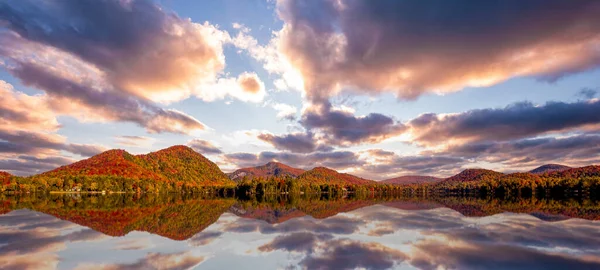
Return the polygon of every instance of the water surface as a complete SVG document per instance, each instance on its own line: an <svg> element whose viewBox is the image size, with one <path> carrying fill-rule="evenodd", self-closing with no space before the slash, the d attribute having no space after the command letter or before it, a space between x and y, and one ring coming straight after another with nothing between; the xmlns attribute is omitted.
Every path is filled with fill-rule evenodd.
<svg viewBox="0 0 600 270"><path fill-rule="evenodd" d="M2 197L2 214L0 218L0 269L271 269L584 269L600 269L600 207L597 202L572 200L519 199L505 200L452 198L434 199L365 198L361 199L284 198L242 201L230 198L161 197L155 196L111 195L97 196L57 195L40 197L30 196Z"/></svg>

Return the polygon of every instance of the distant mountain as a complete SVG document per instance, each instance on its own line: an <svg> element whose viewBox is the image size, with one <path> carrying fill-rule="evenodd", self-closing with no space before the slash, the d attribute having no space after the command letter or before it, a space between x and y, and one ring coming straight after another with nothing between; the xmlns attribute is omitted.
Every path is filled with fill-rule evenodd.
<svg viewBox="0 0 600 270"><path fill-rule="evenodd" d="M430 176L408 175L406 176L402 176L385 180L379 181L379 183L390 184L415 184L434 183L439 182L443 180L443 178L434 177Z"/></svg>
<svg viewBox="0 0 600 270"><path fill-rule="evenodd" d="M350 185L355 185L376 184L376 181L364 179L356 176L345 173L340 173L334 170L324 167L318 167L305 172L298 176L298 180L303 184L327 184Z"/></svg>
<svg viewBox="0 0 600 270"><path fill-rule="evenodd" d="M528 172L535 174L541 174L553 172L558 171L562 171L567 170L572 168L564 165L556 164L547 164L536 168Z"/></svg>
<svg viewBox="0 0 600 270"><path fill-rule="evenodd" d="M13 176L10 173L2 171L0 171L0 183L6 185L8 185L10 182L10 178Z"/></svg>
<svg viewBox="0 0 600 270"><path fill-rule="evenodd" d="M216 164L207 159L187 146L174 146L158 151L143 155L133 155L123 150L110 150L84 160L69 165L63 166L51 171L42 174L41 176L52 177L77 176L109 176L133 179L185 183L195 186L233 186L234 184L219 168Z"/></svg>
<svg viewBox="0 0 600 270"><path fill-rule="evenodd" d="M441 182L449 183L447 182L466 182L477 181L492 178L501 178L504 174L496 171L484 169L466 169L458 174L445 179Z"/></svg>
<svg viewBox="0 0 600 270"><path fill-rule="evenodd" d="M245 177L249 178L260 177L272 177L289 176L295 178L304 172L304 170L296 168L291 167L287 165L277 162L270 162L264 165L255 167L251 167L239 169L229 174L229 178L235 181L241 179Z"/></svg>
<svg viewBox="0 0 600 270"><path fill-rule="evenodd" d="M565 178L576 178L594 176L600 176L600 166L598 165L593 165L589 166L581 167L577 168L573 168L561 171L557 171L551 172L547 174L546 175L550 177Z"/></svg>

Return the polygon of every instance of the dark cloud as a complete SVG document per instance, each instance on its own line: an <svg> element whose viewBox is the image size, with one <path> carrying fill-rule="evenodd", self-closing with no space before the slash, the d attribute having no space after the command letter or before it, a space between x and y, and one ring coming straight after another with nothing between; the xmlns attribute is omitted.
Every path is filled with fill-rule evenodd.
<svg viewBox="0 0 600 270"><path fill-rule="evenodd" d="M421 144L432 145L451 141L511 140L530 137L552 132L559 132L582 128L587 125L600 125L600 101L585 102L568 103L560 102L549 102L540 106L536 106L528 102L516 103L500 109L485 109L473 110L462 113L447 115L425 114L411 120L408 124L416 142Z"/></svg>
<svg viewBox="0 0 600 270"><path fill-rule="evenodd" d="M25 176L28 175L37 174L54 169L61 166L69 164L75 162L75 160L61 157L55 157L41 158L34 156L28 156L22 155L15 158L8 159L4 159L0 160L0 170L8 171L16 175L21 175Z"/></svg>
<svg viewBox="0 0 600 270"><path fill-rule="evenodd" d="M280 136L269 134L259 134L258 138L273 145L276 149L298 153L309 153L317 151L323 152L332 151L333 149L332 147L319 144L316 139L312 133L293 133L289 134L281 135Z"/></svg>
<svg viewBox="0 0 600 270"><path fill-rule="evenodd" d="M600 63L600 54L597 49L597 44L600 39L600 19L596 15L600 10L600 3L593 0L576 1L546 0L520 1L516 0L487 2L466 0L454 1L371 1L367 0L317 1L286 0L278 2L279 17L285 22L280 34L280 49L302 74L309 99L322 101L344 89L373 93L392 92L403 98L414 98L426 92L446 92L459 90L467 86L487 86L518 76L534 76L548 80L555 80L565 75L597 67ZM553 55L553 61L548 62L547 55Z"/></svg>
<svg viewBox="0 0 600 270"><path fill-rule="evenodd" d="M597 89L587 88L582 88L577 94L577 96L587 99L591 99L595 97L598 93L598 91Z"/></svg>
<svg viewBox="0 0 600 270"><path fill-rule="evenodd" d="M388 155L381 159L378 159L378 163L366 163L361 167L362 173L373 179L384 179L399 175L399 174L406 175L416 174L419 175L446 175L454 173L462 167L470 163L468 160L459 156L454 156L446 153L436 154L429 154L425 153L420 155L410 156Z"/></svg>
<svg viewBox="0 0 600 270"><path fill-rule="evenodd" d="M562 162L574 165L585 165L600 161L598 154L600 151L600 135L594 134L580 134L564 137L548 137L518 140L503 142L489 142L469 143L462 145L453 146L445 150L443 154L465 157L463 158L496 163L502 163L507 165L524 166L531 166L551 162Z"/></svg>
<svg viewBox="0 0 600 270"><path fill-rule="evenodd" d="M197 152L201 153L202 154L221 154L222 152L219 148L212 143L208 141L199 139L194 139L188 142L188 146L189 146Z"/></svg>
<svg viewBox="0 0 600 270"><path fill-rule="evenodd" d="M405 131L405 126L390 117L376 113L372 113L365 116L354 116L352 113L333 109L330 103L326 103L319 105L315 105L303 113L300 123L309 131L316 130L320 131L326 142L331 145L344 146L366 143L376 143L388 138L398 135Z"/></svg>
<svg viewBox="0 0 600 270"><path fill-rule="evenodd" d="M225 160L231 163L235 164L239 167L251 167L265 164L272 161L280 162L286 164L293 164L294 167L309 169L319 166L323 166L338 169L350 168L363 165L364 161L359 159L359 156L355 153L347 151L318 152L307 154L301 154L285 152L272 152L266 151L258 154L242 153L234 153L224 155Z"/></svg>
<svg viewBox="0 0 600 270"><path fill-rule="evenodd" d="M325 250L321 256L308 256L299 263L308 269L355 269L359 268L364 269L389 269L400 263L406 258L405 254L397 250L385 246L378 243L364 243L356 241L345 240L330 241L324 246Z"/></svg>
<svg viewBox="0 0 600 270"><path fill-rule="evenodd" d="M76 144L72 143L64 146L63 149L69 152L85 157L90 157L98 154L107 150L108 149L102 146L85 144Z"/></svg>

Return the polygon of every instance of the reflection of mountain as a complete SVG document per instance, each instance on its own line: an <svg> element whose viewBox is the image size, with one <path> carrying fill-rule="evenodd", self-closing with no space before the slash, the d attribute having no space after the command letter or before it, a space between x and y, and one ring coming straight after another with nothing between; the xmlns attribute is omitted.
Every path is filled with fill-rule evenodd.
<svg viewBox="0 0 600 270"><path fill-rule="evenodd" d="M143 231L176 240L184 240L200 232L213 223L234 203L235 199L188 199L154 196L144 197L112 195L110 196L91 196L87 197L55 196L44 199L36 199L29 197L21 197L14 200L9 199L12 210L26 208L51 215L95 230L111 236L123 236L132 231Z"/></svg>
<svg viewBox="0 0 600 270"><path fill-rule="evenodd" d="M416 211L433 209L443 207L450 208L468 217L480 217L498 214L503 212L526 213L547 221L556 221L572 218L580 218L592 220L600 220L600 203L591 201L564 200L560 201L531 198L513 198L509 200L468 198L462 197L428 198L387 198L383 197L367 198L318 198L290 197L271 200L254 201L250 200L240 201L230 198L201 198L190 195L176 195L166 196L144 195L129 195L82 196L60 195L45 197L36 197L32 195L9 197L0 197L0 213L6 213L13 210L26 208L51 215L92 229L110 236L123 236L132 231L143 231L176 240L185 240L199 233L218 220L221 215L228 211L240 217L262 220L272 224L283 223L295 218L308 215L318 219L325 219L338 214L377 204L406 211Z"/></svg>
<svg viewBox="0 0 600 270"><path fill-rule="evenodd" d="M405 175L407 176L402 176L394 178L384 180L380 181L380 183L391 184L415 184L434 183L444 180L441 178L431 176L409 175Z"/></svg>

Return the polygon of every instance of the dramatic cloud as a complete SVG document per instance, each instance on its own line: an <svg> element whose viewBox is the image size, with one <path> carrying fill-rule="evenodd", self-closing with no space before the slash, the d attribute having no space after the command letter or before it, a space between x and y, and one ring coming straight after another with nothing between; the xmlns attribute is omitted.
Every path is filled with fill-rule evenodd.
<svg viewBox="0 0 600 270"><path fill-rule="evenodd" d="M587 99L591 99L595 97L598 93L598 91L597 89L587 88L582 88L577 94L577 96Z"/></svg>
<svg viewBox="0 0 600 270"><path fill-rule="evenodd" d="M141 0L129 1L66 1L41 3L29 1L20 1L16 3L4 3L0 8L0 18L6 22L9 29L23 38L67 52L99 68L107 79L116 87L139 96L156 101L168 101L177 100L190 95L197 84L213 80L225 65L221 44L229 37L209 24L197 24L165 11L151 1Z"/></svg>
<svg viewBox="0 0 600 270"><path fill-rule="evenodd" d="M207 245L211 243L223 234L222 232L212 231L205 231L195 235L187 241L193 246L202 246Z"/></svg>
<svg viewBox="0 0 600 270"><path fill-rule="evenodd" d="M393 92L401 98L415 98L425 92L435 92L440 93L454 91L470 86L487 86L518 76L533 76L549 80L555 80L565 75L597 67L600 63L600 53L597 48L600 43L600 3L594 0L574 1L551 0L482 2L465 0L459 1L371 1L367 0L315 1L279 0L278 12L285 25L278 35L278 47L290 63L301 72L307 96L314 101L322 101L348 88L367 93Z"/></svg>
<svg viewBox="0 0 600 270"><path fill-rule="evenodd" d="M517 103L498 109L485 109L473 110L461 113L444 115L424 114L412 120L407 124L410 128L410 132L414 141L420 144L431 146L442 144L463 143L471 141L494 140L510 140L542 135L547 133L580 130L590 126L598 126L600 122L600 101L592 101L571 103L557 102L549 102L543 105L537 106L527 102Z"/></svg>
<svg viewBox="0 0 600 270"><path fill-rule="evenodd" d="M221 154L222 152L219 148L212 143L208 141L199 139L195 139L190 141L189 141L187 145L189 146L197 152L201 153L202 154Z"/></svg>
<svg viewBox="0 0 600 270"><path fill-rule="evenodd" d="M277 116L276 114L277 119L282 119L292 121L296 120L297 108L287 104L281 103L270 103L271 107L277 111Z"/></svg>
<svg viewBox="0 0 600 270"><path fill-rule="evenodd" d="M346 146L363 143L377 143L391 137L398 136L406 130L405 126L390 117L376 113L372 113L365 116L354 116L352 112L334 109L328 101L323 104L312 106L303 113L300 123L309 131L319 131L328 144L342 146Z"/></svg>

